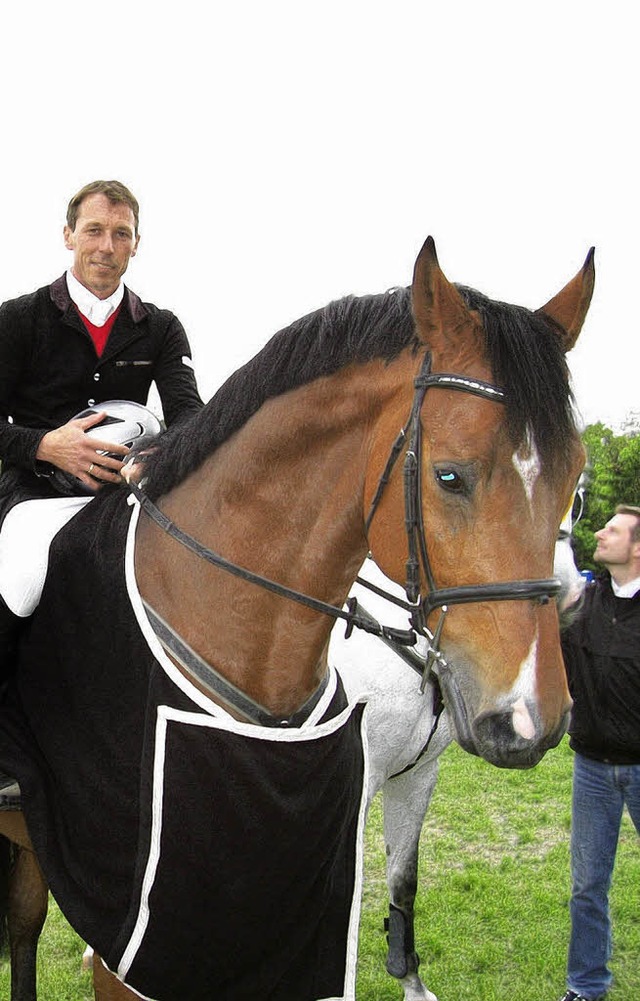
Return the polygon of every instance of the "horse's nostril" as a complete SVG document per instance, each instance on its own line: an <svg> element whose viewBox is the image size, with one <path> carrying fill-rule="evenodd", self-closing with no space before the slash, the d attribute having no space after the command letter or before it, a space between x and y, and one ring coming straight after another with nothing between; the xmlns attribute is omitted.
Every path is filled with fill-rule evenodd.
<svg viewBox="0 0 640 1001"><path fill-rule="evenodd" d="M502 748L506 752L513 748L525 748L531 741L519 735L514 728L513 721L513 713L509 711L497 713L488 713L477 718L474 729L478 738L482 743Z"/></svg>
<svg viewBox="0 0 640 1001"><path fill-rule="evenodd" d="M499 766L512 767L527 767L537 762L545 750L536 739L536 729L527 709L525 720L521 720L512 707L508 710L495 713L488 712L479 716L476 720L473 729L475 738L481 755ZM527 722L526 726L520 724Z"/></svg>
<svg viewBox="0 0 640 1001"><path fill-rule="evenodd" d="M566 731L568 715L564 716L555 728L542 736L531 720L534 730L532 737L527 735L530 729L518 727L517 703L507 711L495 713L487 712L477 716L473 726L473 738L475 745L475 752L499 767L529 768L537 763L548 749L556 746Z"/></svg>

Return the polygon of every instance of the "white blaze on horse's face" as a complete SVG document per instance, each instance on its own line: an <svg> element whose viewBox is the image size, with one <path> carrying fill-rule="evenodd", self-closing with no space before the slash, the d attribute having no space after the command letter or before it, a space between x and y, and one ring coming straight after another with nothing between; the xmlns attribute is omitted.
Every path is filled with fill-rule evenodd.
<svg viewBox="0 0 640 1001"><path fill-rule="evenodd" d="M532 740L536 733L536 727L531 715L527 706L527 701L536 695L536 669L538 650L538 632L536 628L536 634L532 642L527 655L521 666L515 685L511 694L518 696L512 704L512 723L514 731L525 740Z"/></svg>
<svg viewBox="0 0 640 1001"><path fill-rule="evenodd" d="M558 606L560 612L580 599L584 585L584 580L576 566L571 545L572 516L570 506L562 521L554 555L554 576L560 580L562 588L558 597ZM510 696L516 696L511 706L513 728L524 740L531 740L535 735L535 724L527 706L527 698L536 697L536 676L535 672L538 652L538 630L522 665ZM530 502L531 498L528 487L532 490L535 479L531 482L526 471L522 477ZM514 464L520 473L516 460L518 457L514 455Z"/></svg>
<svg viewBox="0 0 640 1001"><path fill-rule="evenodd" d="M524 698L520 697L513 705L513 725L514 731L526 740L533 740L536 732L534 723L525 702Z"/></svg>
<svg viewBox="0 0 640 1001"><path fill-rule="evenodd" d="M541 471L541 465L539 455L535 443L532 439L531 435L527 435L525 442L513 456L512 461L515 468L522 482L530 507L532 506L534 488Z"/></svg>

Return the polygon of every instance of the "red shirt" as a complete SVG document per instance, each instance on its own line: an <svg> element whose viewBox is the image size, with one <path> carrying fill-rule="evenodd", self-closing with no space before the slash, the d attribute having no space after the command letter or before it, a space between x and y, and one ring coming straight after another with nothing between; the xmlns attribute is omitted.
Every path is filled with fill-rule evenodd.
<svg viewBox="0 0 640 1001"><path fill-rule="evenodd" d="M102 354L112 328L120 310L120 305L102 326L97 326L87 319L78 308L78 312L93 341L97 355L99 358Z"/></svg>

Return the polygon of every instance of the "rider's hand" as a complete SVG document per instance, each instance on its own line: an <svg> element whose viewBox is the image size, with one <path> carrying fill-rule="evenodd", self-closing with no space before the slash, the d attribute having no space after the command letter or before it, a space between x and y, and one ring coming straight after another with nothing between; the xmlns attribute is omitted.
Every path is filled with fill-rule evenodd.
<svg viewBox="0 0 640 1001"><path fill-rule="evenodd" d="M124 459L130 450L126 446L113 443L85 434L87 430L100 422L107 415L103 412L98 412L87 417L71 420L66 424L45 434L41 441L36 455L37 459L55 466L74 476L92 491L96 491L108 483L119 483L123 461L100 453L106 451L120 455Z"/></svg>

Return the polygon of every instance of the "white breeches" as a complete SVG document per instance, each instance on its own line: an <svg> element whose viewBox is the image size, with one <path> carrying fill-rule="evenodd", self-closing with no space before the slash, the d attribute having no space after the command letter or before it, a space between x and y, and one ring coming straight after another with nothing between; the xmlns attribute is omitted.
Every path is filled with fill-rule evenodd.
<svg viewBox="0 0 640 1001"><path fill-rule="evenodd" d="M0 593L10 610L22 618L31 615L39 603L47 569L50 544L57 533L77 512L94 498L88 497L67 497L27 500L14 506L5 517L0 536Z"/></svg>

